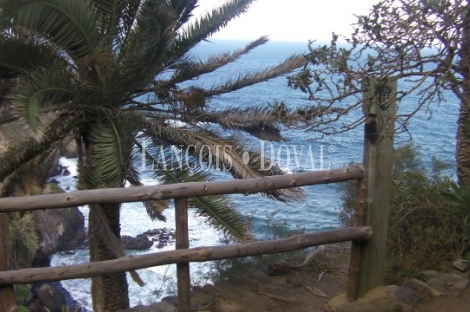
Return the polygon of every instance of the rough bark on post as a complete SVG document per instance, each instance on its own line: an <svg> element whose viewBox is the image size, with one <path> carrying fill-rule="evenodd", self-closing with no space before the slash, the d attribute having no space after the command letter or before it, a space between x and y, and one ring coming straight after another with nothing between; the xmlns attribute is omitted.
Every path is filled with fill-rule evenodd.
<svg viewBox="0 0 470 312"><path fill-rule="evenodd" d="M358 296L358 281L360 268L361 254L361 249L364 242L356 240L357 241L352 241L350 262L349 271L348 284L347 297L348 301L353 301L357 300ZM364 222L364 214L367 192L367 181L364 179L359 179L357 182L357 195L355 207L354 223L354 227L363 226Z"/></svg>
<svg viewBox="0 0 470 312"><path fill-rule="evenodd" d="M364 166L366 170L367 192L365 208L365 225L370 225L375 237L361 248L361 258L358 282L358 295L362 296L368 291L375 287L383 285L384 281L386 247L388 224L392 166L394 129L397 109L396 99L397 81L388 79L370 79L366 82L369 91L364 93L364 111L366 119L365 126L364 155Z"/></svg>
<svg viewBox="0 0 470 312"><path fill-rule="evenodd" d="M10 245L9 224L9 215L6 213L0 213L0 271L7 271L11 269L11 249ZM0 311L16 311L17 307L16 305L13 286L11 285L4 286L0 286Z"/></svg>
<svg viewBox="0 0 470 312"><path fill-rule="evenodd" d="M461 83L461 90L462 94L460 107L459 111L456 146L456 158L457 176L460 184L463 182L470 184L470 136L468 132L468 125L470 122L470 10L465 13L465 21L463 29L462 47L460 55L460 61L459 65L460 69L460 73L463 77ZM470 4L467 2L468 10L470 8ZM458 84L456 88L460 88Z"/></svg>
<svg viewBox="0 0 470 312"><path fill-rule="evenodd" d="M185 249L189 248L188 221L188 198L175 199L176 229L176 249ZM189 262L177 263L177 275L178 297L178 312L190 312L190 273Z"/></svg>

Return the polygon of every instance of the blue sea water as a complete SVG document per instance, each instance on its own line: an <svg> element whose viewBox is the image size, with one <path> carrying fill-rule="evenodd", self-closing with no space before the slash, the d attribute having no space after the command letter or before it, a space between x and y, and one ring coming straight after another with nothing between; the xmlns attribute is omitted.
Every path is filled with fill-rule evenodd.
<svg viewBox="0 0 470 312"><path fill-rule="evenodd" d="M338 212L341 203L337 185L320 185L303 188L307 196L305 201L289 204L274 202L259 195L244 196L236 195L230 196L240 212L252 218L254 234L260 238L266 233L266 218L274 212L276 218L285 222L290 227L301 227L310 232L326 230L339 227ZM295 131L291 130L284 133L288 141L281 144L274 144L272 148L266 143L266 153L274 152L275 163L288 172L303 171L324 168L339 168L352 161L358 163L362 162L363 135L363 126L339 135L318 139L318 135L312 132ZM433 156L452 165L452 169L446 173L453 175L455 168L455 142L456 124L459 102L451 92L444 95L446 101L439 106L435 105L417 113L408 126L409 134L401 134L396 137L397 146L408 140L411 134L413 143L420 146L425 167L429 168ZM307 51L307 43L283 42L270 42L233 63L193 81L197 86L208 87L219 84L226 78L235 78L244 74L279 64L285 58L295 53L303 53ZM246 107L270 103L281 100L291 107L309 104L302 92L288 88L286 77L281 77L234 92L213 98L209 105L213 109L221 109L231 106ZM129 279L130 289L131 305L143 304L155 301L171 291L172 283L164 280L175 275L175 266L162 266L138 271L147 284L144 288L140 288ZM148 217L142 205L138 203L122 205L122 234L135 236L150 229L165 227L174 228L174 220L173 209L166 211L167 223L152 222ZM208 226L201 217L191 216L189 225L190 247L222 244L223 236ZM196 48L193 54L195 58L202 58L243 47L248 42L224 41L204 42ZM89 281L85 280L63 281L64 285L81 304L90 309ZM87 251L78 251L73 255L57 253L52 260L52 266L81 263L89 261ZM210 264L191 264L193 283L203 283L208 281L205 277L210 270ZM73 172L74 168L74 160L62 159L63 164L69 166L72 176L59 178L63 186L74 188ZM410 96L399 103L400 111L409 111L416 106L417 96ZM301 150L300 163L291 158L288 162L286 155L293 152L295 146L298 155ZM261 141L250 139L251 148L261 150ZM145 177L144 184L156 184L150 177ZM399 87L406 87L406 81L399 81ZM219 179L228 179L227 175L219 174ZM87 208L81 207L82 212L87 216ZM146 252L159 251L155 246ZM175 246L167 246L163 250L173 249ZM312 157L308 158L309 149L314 162L312 167Z"/></svg>

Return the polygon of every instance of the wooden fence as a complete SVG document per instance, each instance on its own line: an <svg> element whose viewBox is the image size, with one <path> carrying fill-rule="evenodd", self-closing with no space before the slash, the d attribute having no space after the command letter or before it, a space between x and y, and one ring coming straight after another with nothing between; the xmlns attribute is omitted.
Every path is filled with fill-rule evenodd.
<svg viewBox="0 0 470 312"><path fill-rule="evenodd" d="M366 119L364 135L364 165L354 165L337 169L233 181L214 181L114 189L102 189L56 194L0 199L0 311L8 311L16 306L14 300L13 285L43 281L54 281L78 278L88 278L99 275L126 271L173 263L177 263L178 311L190 311L190 286L189 263L273 253L286 252L329 243L352 241L348 288L348 300L353 301L372 288L383 284L388 213L394 121L396 114L396 101L387 101L388 105L376 101L372 101L364 107ZM158 199L175 199L176 219L176 250L124 257L114 260L67 266L10 270L9 221L8 212L63 208L88 204L117 202L122 203ZM239 193L247 195L267 191L292 187L341 182L357 179L357 198L355 214L354 227L312 234L297 235L287 239L214 247L202 247L189 249L188 224L188 198L196 196Z"/></svg>

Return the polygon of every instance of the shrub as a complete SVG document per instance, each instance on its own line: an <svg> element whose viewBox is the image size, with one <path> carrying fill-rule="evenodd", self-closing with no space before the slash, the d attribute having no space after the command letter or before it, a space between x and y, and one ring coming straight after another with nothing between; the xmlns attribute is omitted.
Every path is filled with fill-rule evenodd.
<svg viewBox="0 0 470 312"><path fill-rule="evenodd" d="M395 150L392 172L392 181L388 235L387 242L387 254L388 282L400 282L404 276L418 277L415 272L431 269L445 269L460 253L462 241L458 239L462 231L461 223L457 217L448 213L450 207L444 203L440 194L448 190L451 184L450 178L441 176L442 169L449 168L439 161L433 160L431 173L426 172L421 164L419 151L413 145L406 145ZM356 194L356 181L348 181L340 185L342 205L339 217L344 226L351 226Z"/></svg>
<svg viewBox="0 0 470 312"><path fill-rule="evenodd" d="M266 268L270 263L285 259L295 261L300 259L303 261L304 250L277 254L270 254L228 259L213 261L212 264L211 274L206 278L209 280L218 281L225 280L232 276L241 275L251 270ZM304 228L298 228L293 229L288 225L286 221L276 219L276 216L279 211L274 211L266 216L264 222L266 226L266 230L263 237L258 240L272 240L290 237L291 236L306 233ZM231 243L229 239L225 239L225 243Z"/></svg>

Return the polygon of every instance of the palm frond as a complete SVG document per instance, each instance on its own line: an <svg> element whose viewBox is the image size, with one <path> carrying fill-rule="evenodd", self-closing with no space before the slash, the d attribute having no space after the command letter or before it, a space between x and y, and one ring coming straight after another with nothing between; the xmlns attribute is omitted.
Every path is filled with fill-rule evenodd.
<svg viewBox="0 0 470 312"><path fill-rule="evenodd" d="M176 70L174 74L169 81L163 81L163 85L173 85L214 71L217 69L237 60L242 56L248 53L257 47L266 43L268 39L265 35L256 40L252 41L243 48L230 53L224 53L220 55L209 57L206 61L194 62L189 61L177 63L170 68Z"/></svg>
<svg viewBox="0 0 470 312"><path fill-rule="evenodd" d="M186 41L198 43L202 40L215 33L226 26L231 20L246 12L253 0L230 0L218 7L213 9L211 13L207 13L190 25L187 26L183 31L181 38L182 41Z"/></svg>
<svg viewBox="0 0 470 312"><path fill-rule="evenodd" d="M264 70L249 74L241 75L235 81L229 80L224 84L217 87L212 88L206 92L206 96L211 97L213 96L231 92L268 80L287 74L298 68L303 66L306 62L305 57L301 56L294 55L289 58L282 63L276 66Z"/></svg>
<svg viewBox="0 0 470 312"><path fill-rule="evenodd" d="M215 168L228 171L234 177L240 179L246 179L274 175L280 175L285 174L277 167L271 165L269 160L258 152L247 147L240 138L233 136L222 138L214 132L196 128L187 129L168 126L162 126L156 123L149 122L148 134L150 138L155 137L162 141L166 142L166 146L175 146L185 148L188 155L195 157L198 161L202 161ZM298 188L291 188L287 189L271 191L263 193L270 198L286 202L304 199L303 191Z"/></svg>
<svg viewBox="0 0 470 312"><path fill-rule="evenodd" d="M218 8L213 9L211 13L208 13L203 16L190 25L186 26L179 38L173 41L171 46L168 50L166 61L167 67L179 60L191 49L197 44L226 26L228 22L246 12L248 8L254 0L231 0L226 2Z"/></svg>
<svg viewBox="0 0 470 312"><path fill-rule="evenodd" d="M10 25L11 29L20 28L26 28L37 33L42 35L50 40L58 47L74 59L80 58L88 53L95 51L99 46L100 42L100 34L96 23L97 17L91 5L91 1L46 0L4 0L2 3L2 10L0 14L9 17Z"/></svg>
<svg viewBox="0 0 470 312"><path fill-rule="evenodd" d="M55 68L41 68L30 73L26 76L20 79L17 91L12 100L12 102L19 112L28 122L30 127L35 131L39 124L39 117L41 114L41 110L45 105L65 103L78 100L88 103L88 100L78 92L77 83L71 75L66 71Z"/></svg>
<svg viewBox="0 0 470 312"><path fill-rule="evenodd" d="M188 21L192 15L192 11L196 8L198 0L170 0L169 2L171 6L174 10L176 14L178 21L177 29Z"/></svg>
<svg viewBox="0 0 470 312"><path fill-rule="evenodd" d="M161 213L169 207L169 200L152 200L150 201L144 201L143 203L146 209L147 213L150 217L152 221L156 219L162 221L166 221L166 217ZM130 166L130 167L126 176L126 180L133 186L142 186L143 184L139 179L137 171L134 166ZM142 150L142 147L139 143L140 151Z"/></svg>
<svg viewBox="0 0 470 312"><path fill-rule="evenodd" d="M59 147L59 143L56 142L47 150L28 161L20 165L15 171L2 181L2 187L1 196L12 196L37 195L42 194L43 189L52 167L57 163Z"/></svg>
<svg viewBox="0 0 470 312"><path fill-rule="evenodd" d="M91 142L88 157L90 158L88 162L94 166L94 169L102 187L110 188L111 187L122 187L132 161L133 142L137 127L136 123L139 122L128 115L122 114L111 120L105 120L91 131Z"/></svg>
<svg viewBox="0 0 470 312"><path fill-rule="evenodd" d="M65 119L58 118L57 123L51 123L49 128L39 140L31 138L19 143L15 144L15 146L9 148L7 151L0 155L0 181L4 180L23 164L28 162L35 157L44 153L47 153L54 144L60 141L68 135L72 129L76 126L74 121L69 121Z"/></svg>
<svg viewBox="0 0 470 312"><path fill-rule="evenodd" d="M207 196L193 197L189 199L190 206L198 208L198 214L206 219L211 226L239 241L248 241L252 239L248 232L247 219L236 210L233 204L226 196L221 195Z"/></svg>
<svg viewBox="0 0 470 312"><path fill-rule="evenodd" d="M263 140L272 141L285 141L285 138L281 134L278 119L273 112L272 108L268 107L255 107L241 108L235 107L233 108L228 108L222 111L219 111L194 113L190 118L197 122L211 123L220 125L225 130L230 130L243 131Z"/></svg>
<svg viewBox="0 0 470 312"><path fill-rule="evenodd" d="M20 73L40 66L45 67L52 64L56 59L55 51L51 47L44 44L41 44L33 38L20 38L10 37L0 40L0 68L4 68L0 75L3 75L8 72L11 75L17 76Z"/></svg>
<svg viewBox="0 0 470 312"><path fill-rule="evenodd" d="M142 4L136 18L136 25L132 29L124 46L120 47L120 52L119 59L121 71L118 78L115 82L118 88L130 89L141 88L150 81L151 81L157 72L163 67L164 59L168 47L175 34L172 30L175 22L175 18L172 11L157 3L157 1L147 1Z"/></svg>
<svg viewBox="0 0 470 312"><path fill-rule="evenodd" d="M101 32L105 37L104 41L106 46L114 50L114 48L123 46L134 24L137 13L142 1L143 0L93 0L93 6L96 12L100 26Z"/></svg>
<svg viewBox="0 0 470 312"><path fill-rule="evenodd" d="M231 236L240 241L248 241L250 237L247 232L247 221L242 215L238 213L229 199L223 195L217 195L215 196L204 196L189 198L189 205L198 209L198 214L206 218L210 225L222 232ZM154 146L145 150L147 160L149 164L154 171L155 178L165 184L210 181L210 174L206 172L196 163L192 162L188 159L183 160L186 166L173 167L163 163L159 157L154 155L158 155L162 152L159 148Z"/></svg>

